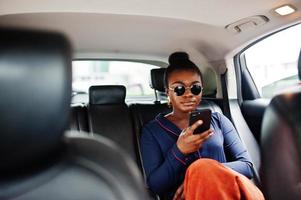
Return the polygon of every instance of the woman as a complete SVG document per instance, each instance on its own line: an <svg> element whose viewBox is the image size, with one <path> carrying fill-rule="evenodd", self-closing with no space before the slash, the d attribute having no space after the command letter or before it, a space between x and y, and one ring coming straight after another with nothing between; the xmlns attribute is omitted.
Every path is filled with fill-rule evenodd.
<svg viewBox="0 0 301 200"><path fill-rule="evenodd" d="M172 111L166 114L161 113L153 120L144 126L142 130L141 143L142 156L148 185L152 191L167 199L180 198L183 194L183 184L186 170L190 164L197 160L205 161L210 164L212 162L208 160L199 158L209 158L217 161L227 168L229 168L249 178L253 177L252 168L252 164L249 156L245 148L242 144L231 122L224 116L218 113L212 113L210 129L200 134L192 134L197 127L203 123L199 120L189 127L189 117L191 112L195 110L201 101L202 96L203 82L202 75L199 69L194 63L190 61L187 53L181 52L176 52L169 56L169 65L165 73L165 84L166 92L170 106L172 106ZM231 157L231 161L226 159L226 155Z"/></svg>

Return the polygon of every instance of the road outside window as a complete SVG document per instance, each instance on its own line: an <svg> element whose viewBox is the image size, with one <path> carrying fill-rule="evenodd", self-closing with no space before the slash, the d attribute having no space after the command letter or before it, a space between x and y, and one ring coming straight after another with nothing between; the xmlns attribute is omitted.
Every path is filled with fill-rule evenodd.
<svg viewBox="0 0 301 200"><path fill-rule="evenodd" d="M301 46L301 25L299 25L292 27L277 33L257 43L245 51L245 56L247 67L255 83L258 90L262 97L267 98L271 98L275 95L282 92L287 89L295 85L298 81L298 77L297 66L298 58Z"/></svg>

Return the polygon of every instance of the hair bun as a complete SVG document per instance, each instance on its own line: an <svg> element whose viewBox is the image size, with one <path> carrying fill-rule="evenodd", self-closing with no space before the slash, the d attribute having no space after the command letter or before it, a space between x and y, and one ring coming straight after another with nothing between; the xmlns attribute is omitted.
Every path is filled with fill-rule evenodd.
<svg viewBox="0 0 301 200"><path fill-rule="evenodd" d="M175 52L170 55L168 60L170 65L178 64L181 63L189 61L189 55L185 52Z"/></svg>

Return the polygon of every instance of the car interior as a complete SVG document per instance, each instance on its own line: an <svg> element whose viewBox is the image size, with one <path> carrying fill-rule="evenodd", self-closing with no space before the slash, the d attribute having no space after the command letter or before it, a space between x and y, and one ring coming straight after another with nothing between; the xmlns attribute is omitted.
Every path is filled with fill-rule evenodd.
<svg viewBox="0 0 301 200"><path fill-rule="evenodd" d="M200 69L204 78L204 89L202 99L198 109L206 109L223 114L230 119L251 157L255 175L252 180L262 191L266 199L301 199L301 135L300 122L301 39L301 2L296 0L266 1L255 0L251 1L224 0L216 1L178 1L92 0L88 1L78 0L72 1L0 0L2 5L0 9L0 90L3 96L0 100L1 126L0 152L2 159L0 166L0 199L165 199L148 188L142 160L140 142L142 127L161 113L172 111L167 102L164 75L170 54L177 51L187 52L192 60Z"/></svg>

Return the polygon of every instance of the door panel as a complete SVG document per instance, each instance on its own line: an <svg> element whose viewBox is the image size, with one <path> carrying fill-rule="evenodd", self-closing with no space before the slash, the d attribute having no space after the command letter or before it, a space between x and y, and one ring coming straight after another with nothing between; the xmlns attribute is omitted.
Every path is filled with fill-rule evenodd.
<svg viewBox="0 0 301 200"><path fill-rule="evenodd" d="M249 100L243 101L241 107L242 113L248 125L256 139L259 144L260 142L260 137L262 120L264 112L270 101L269 99L265 99L259 98L261 99Z"/></svg>

